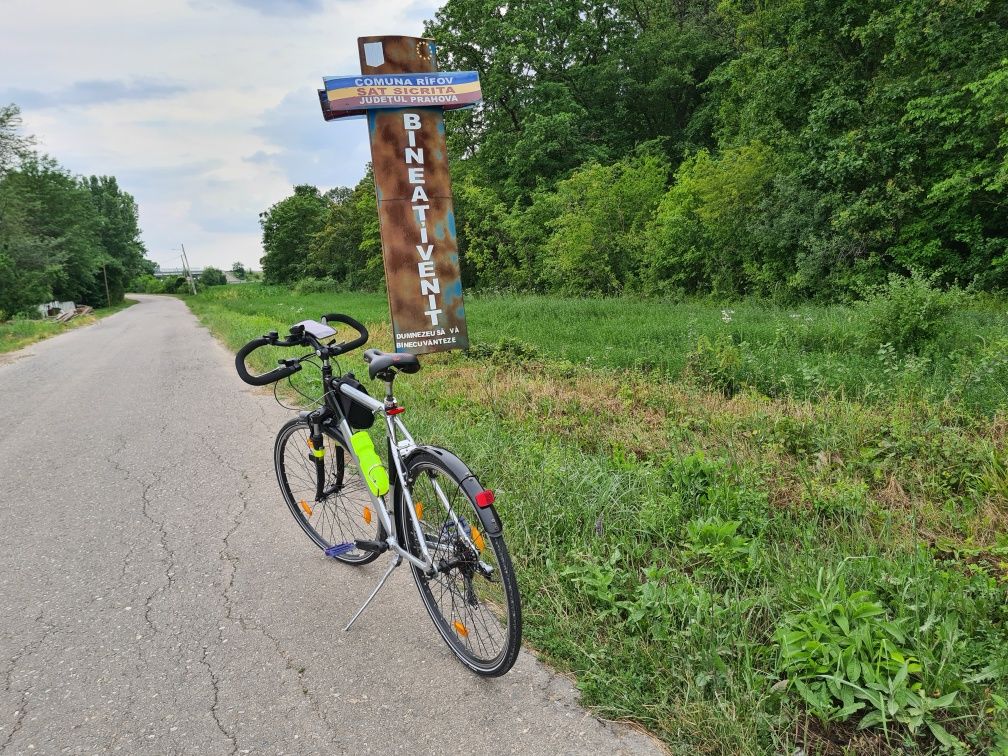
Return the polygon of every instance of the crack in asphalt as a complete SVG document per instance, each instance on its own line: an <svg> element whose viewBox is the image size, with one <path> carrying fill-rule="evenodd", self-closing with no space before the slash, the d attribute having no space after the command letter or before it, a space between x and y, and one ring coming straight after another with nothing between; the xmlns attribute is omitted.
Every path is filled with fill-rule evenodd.
<svg viewBox="0 0 1008 756"><path fill-rule="evenodd" d="M329 731L334 740L340 737L340 732L324 711L321 703L311 690L306 679L306 667L298 665L292 655L284 649L279 639L266 630L260 623L247 619L243 616L239 616L239 623L244 631L257 631L272 643L277 654L284 662L286 670L297 675L301 696L308 701L317 718Z"/></svg>
<svg viewBox="0 0 1008 756"><path fill-rule="evenodd" d="M161 483L161 470L150 470L153 480L144 481L133 474L131 470L120 463L119 458L126 450L128 444L123 436L117 436L117 447L106 457L109 464L127 480L139 485L141 489L141 514L154 528L157 534L157 539L163 553L164 574L165 582L157 586L145 597L143 618L150 630L152 636L158 633L159 629L151 615L155 599L172 588L175 582L174 573L177 563L173 549L169 546L166 520L158 520L151 514L150 507L152 503L150 492L153 487ZM131 546L121 575L125 575L126 566L136 547Z"/></svg>
<svg viewBox="0 0 1008 756"><path fill-rule="evenodd" d="M231 527L222 539L222 546L218 554L219 559L227 563L230 567L230 574L221 594L225 604L225 615L227 619L233 619L233 607L231 597L231 592L237 572L239 557L231 551L230 539L237 531L242 524L243 516L247 510L249 502L246 496L253 486L252 482L245 471L237 468L213 446L205 436L201 435L199 437L207 451L217 460L220 465L227 468L241 478L241 487L236 493L236 497L240 504L240 508L231 519Z"/></svg>
<svg viewBox="0 0 1008 756"><path fill-rule="evenodd" d="M11 659L4 677L4 692L13 693L13 675L16 668L22 660L32 655L43 645L47 638L58 630L58 626L44 619L42 611L34 619L35 626L42 622L45 629L39 638L24 645ZM15 736L20 730L26 715L28 706L28 699L32 693L30 686L22 689L13 724L4 741L0 746L0 753L4 752L9 747Z"/></svg>
<svg viewBox="0 0 1008 756"><path fill-rule="evenodd" d="M145 621L151 629L152 634L157 634L158 628L151 616L154 602L158 596L168 592L173 586L175 582L175 568L177 563L174 552L168 544L167 530L165 521L157 521L149 512L149 508L152 502L149 496L151 489L157 484L161 482L159 471L153 472L154 480L144 484L141 494L143 503L142 510L145 517L157 528L159 541L163 551L167 558L164 562L165 566L164 571L165 583L156 587L145 599L145 608L143 616Z"/></svg>
<svg viewBox="0 0 1008 756"><path fill-rule="evenodd" d="M206 667L211 682L212 690L212 699L210 713L218 729L230 742L232 747L231 752L232 756L238 752L237 737L225 727L218 714L219 698L220 691L219 684L219 679L208 659L208 646L204 645L203 648L200 663ZM218 631L218 643L223 640L221 631Z"/></svg>
<svg viewBox="0 0 1008 756"><path fill-rule="evenodd" d="M224 467L230 470L242 480L242 487L237 492L237 499L242 503L239 511L232 517L232 526L222 539L223 547L218 555L232 567L229 579L221 594L225 604L225 618L234 621L234 607L231 593L233 588L240 560L236 554L232 553L230 540L243 523L243 518L249 506L247 495L253 488L253 484L246 471L238 468L215 448L206 437L201 435L200 438L208 452ZM280 640L267 631L261 624L238 613L237 621L243 631L258 631L272 644L277 654L284 663L286 670L297 675L299 689L302 696L310 705L317 718L330 732L333 738L338 737L338 730L325 714L321 702L312 692L305 677L306 668L297 664L291 654L283 648ZM215 702L218 681L215 681ZM209 662L204 662L209 669Z"/></svg>

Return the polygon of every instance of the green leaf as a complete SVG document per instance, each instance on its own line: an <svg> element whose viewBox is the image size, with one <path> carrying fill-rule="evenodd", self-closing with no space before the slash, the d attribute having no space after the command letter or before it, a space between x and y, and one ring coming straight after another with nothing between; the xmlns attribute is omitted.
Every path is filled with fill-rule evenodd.
<svg viewBox="0 0 1008 756"><path fill-rule="evenodd" d="M865 715L858 724L858 729L861 730L883 723L885 720L882 712L876 711L872 711Z"/></svg>
<svg viewBox="0 0 1008 756"><path fill-rule="evenodd" d="M898 671L896 675L893 680L893 686L899 686L903 684L906 680L908 673L908 665L905 661Z"/></svg>
<svg viewBox="0 0 1008 756"><path fill-rule="evenodd" d="M954 691L950 693L933 700L930 707L931 709L940 708L946 708L953 702L959 691Z"/></svg>
<svg viewBox="0 0 1008 756"><path fill-rule="evenodd" d="M932 720L928 720L926 724L928 728L934 736L941 744L947 748L961 747L962 743L948 732L942 725Z"/></svg>
<svg viewBox="0 0 1008 756"><path fill-rule="evenodd" d="M864 708L865 704L862 702L855 702L843 707L834 715L837 720L847 720L851 715Z"/></svg>
<svg viewBox="0 0 1008 756"><path fill-rule="evenodd" d="M860 677L861 671L861 666L857 659L851 658L848 662L846 668L846 678L852 682L857 682Z"/></svg>

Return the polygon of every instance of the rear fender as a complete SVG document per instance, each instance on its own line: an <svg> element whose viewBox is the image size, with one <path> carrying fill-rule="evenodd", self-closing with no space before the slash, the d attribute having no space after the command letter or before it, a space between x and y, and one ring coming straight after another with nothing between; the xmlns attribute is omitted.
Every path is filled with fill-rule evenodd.
<svg viewBox="0 0 1008 756"><path fill-rule="evenodd" d="M437 447L427 446L417 446L404 458L407 474L412 463L420 456L429 455L439 460L461 483L462 488L469 497L475 501L475 497L485 489L472 471L456 456L448 451ZM494 506L490 505L485 507L475 507L484 530L489 536L499 536L502 531L502 524ZM401 530L405 523L396 521L397 530ZM396 476L397 489L396 496L401 496L402 492L398 490L398 477ZM405 543L403 532L398 532L397 536Z"/></svg>

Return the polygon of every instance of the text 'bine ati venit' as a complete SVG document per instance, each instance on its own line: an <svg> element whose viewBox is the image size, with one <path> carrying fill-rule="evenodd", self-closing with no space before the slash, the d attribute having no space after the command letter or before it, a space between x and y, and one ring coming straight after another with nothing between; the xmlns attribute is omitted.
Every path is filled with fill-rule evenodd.
<svg viewBox="0 0 1008 756"><path fill-rule="evenodd" d="M418 265L419 283L421 296L426 296L428 307L424 312L429 318L432 326L438 326L442 310L439 303L441 288L433 260L434 244L429 238L426 214L430 206L429 199L424 187L426 182L424 171L424 149L416 144L416 132L421 126L420 114L410 113L403 113L403 123L407 133L408 145L404 151L404 161L407 167L408 183L414 187L410 201L413 213L419 225L420 233L420 243L415 246L419 257Z"/></svg>

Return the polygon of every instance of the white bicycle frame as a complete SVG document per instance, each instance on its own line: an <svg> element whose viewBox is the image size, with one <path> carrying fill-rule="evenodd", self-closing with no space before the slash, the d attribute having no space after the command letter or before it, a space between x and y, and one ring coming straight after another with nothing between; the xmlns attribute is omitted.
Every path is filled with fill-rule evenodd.
<svg viewBox="0 0 1008 756"><path fill-rule="evenodd" d="M390 458L401 493L405 500L405 508L409 515L410 523L423 556L422 560L408 552L398 540L386 502L387 495L377 496L368 488L368 492L387 535L385 543L391 551L427 573L434 569L433 557L428 548L408 486L403 458L413 452L418 446L397 413L389 415L388 410L396 406L394 401L388 405L363 392L345 384L340 384L339 391L353 401L368 408L375 415L381 414L384 419L391 452ZM470 536L459 519L438 482L432 479L432 487L458 531L460 537L470 546L475 548ZM342 417L339 424L340 436L347 441L343 446L359 470L360 463L349 441L352 431L346 418ZM392 397L391 386L389 382L387 396Z"/></svg>

